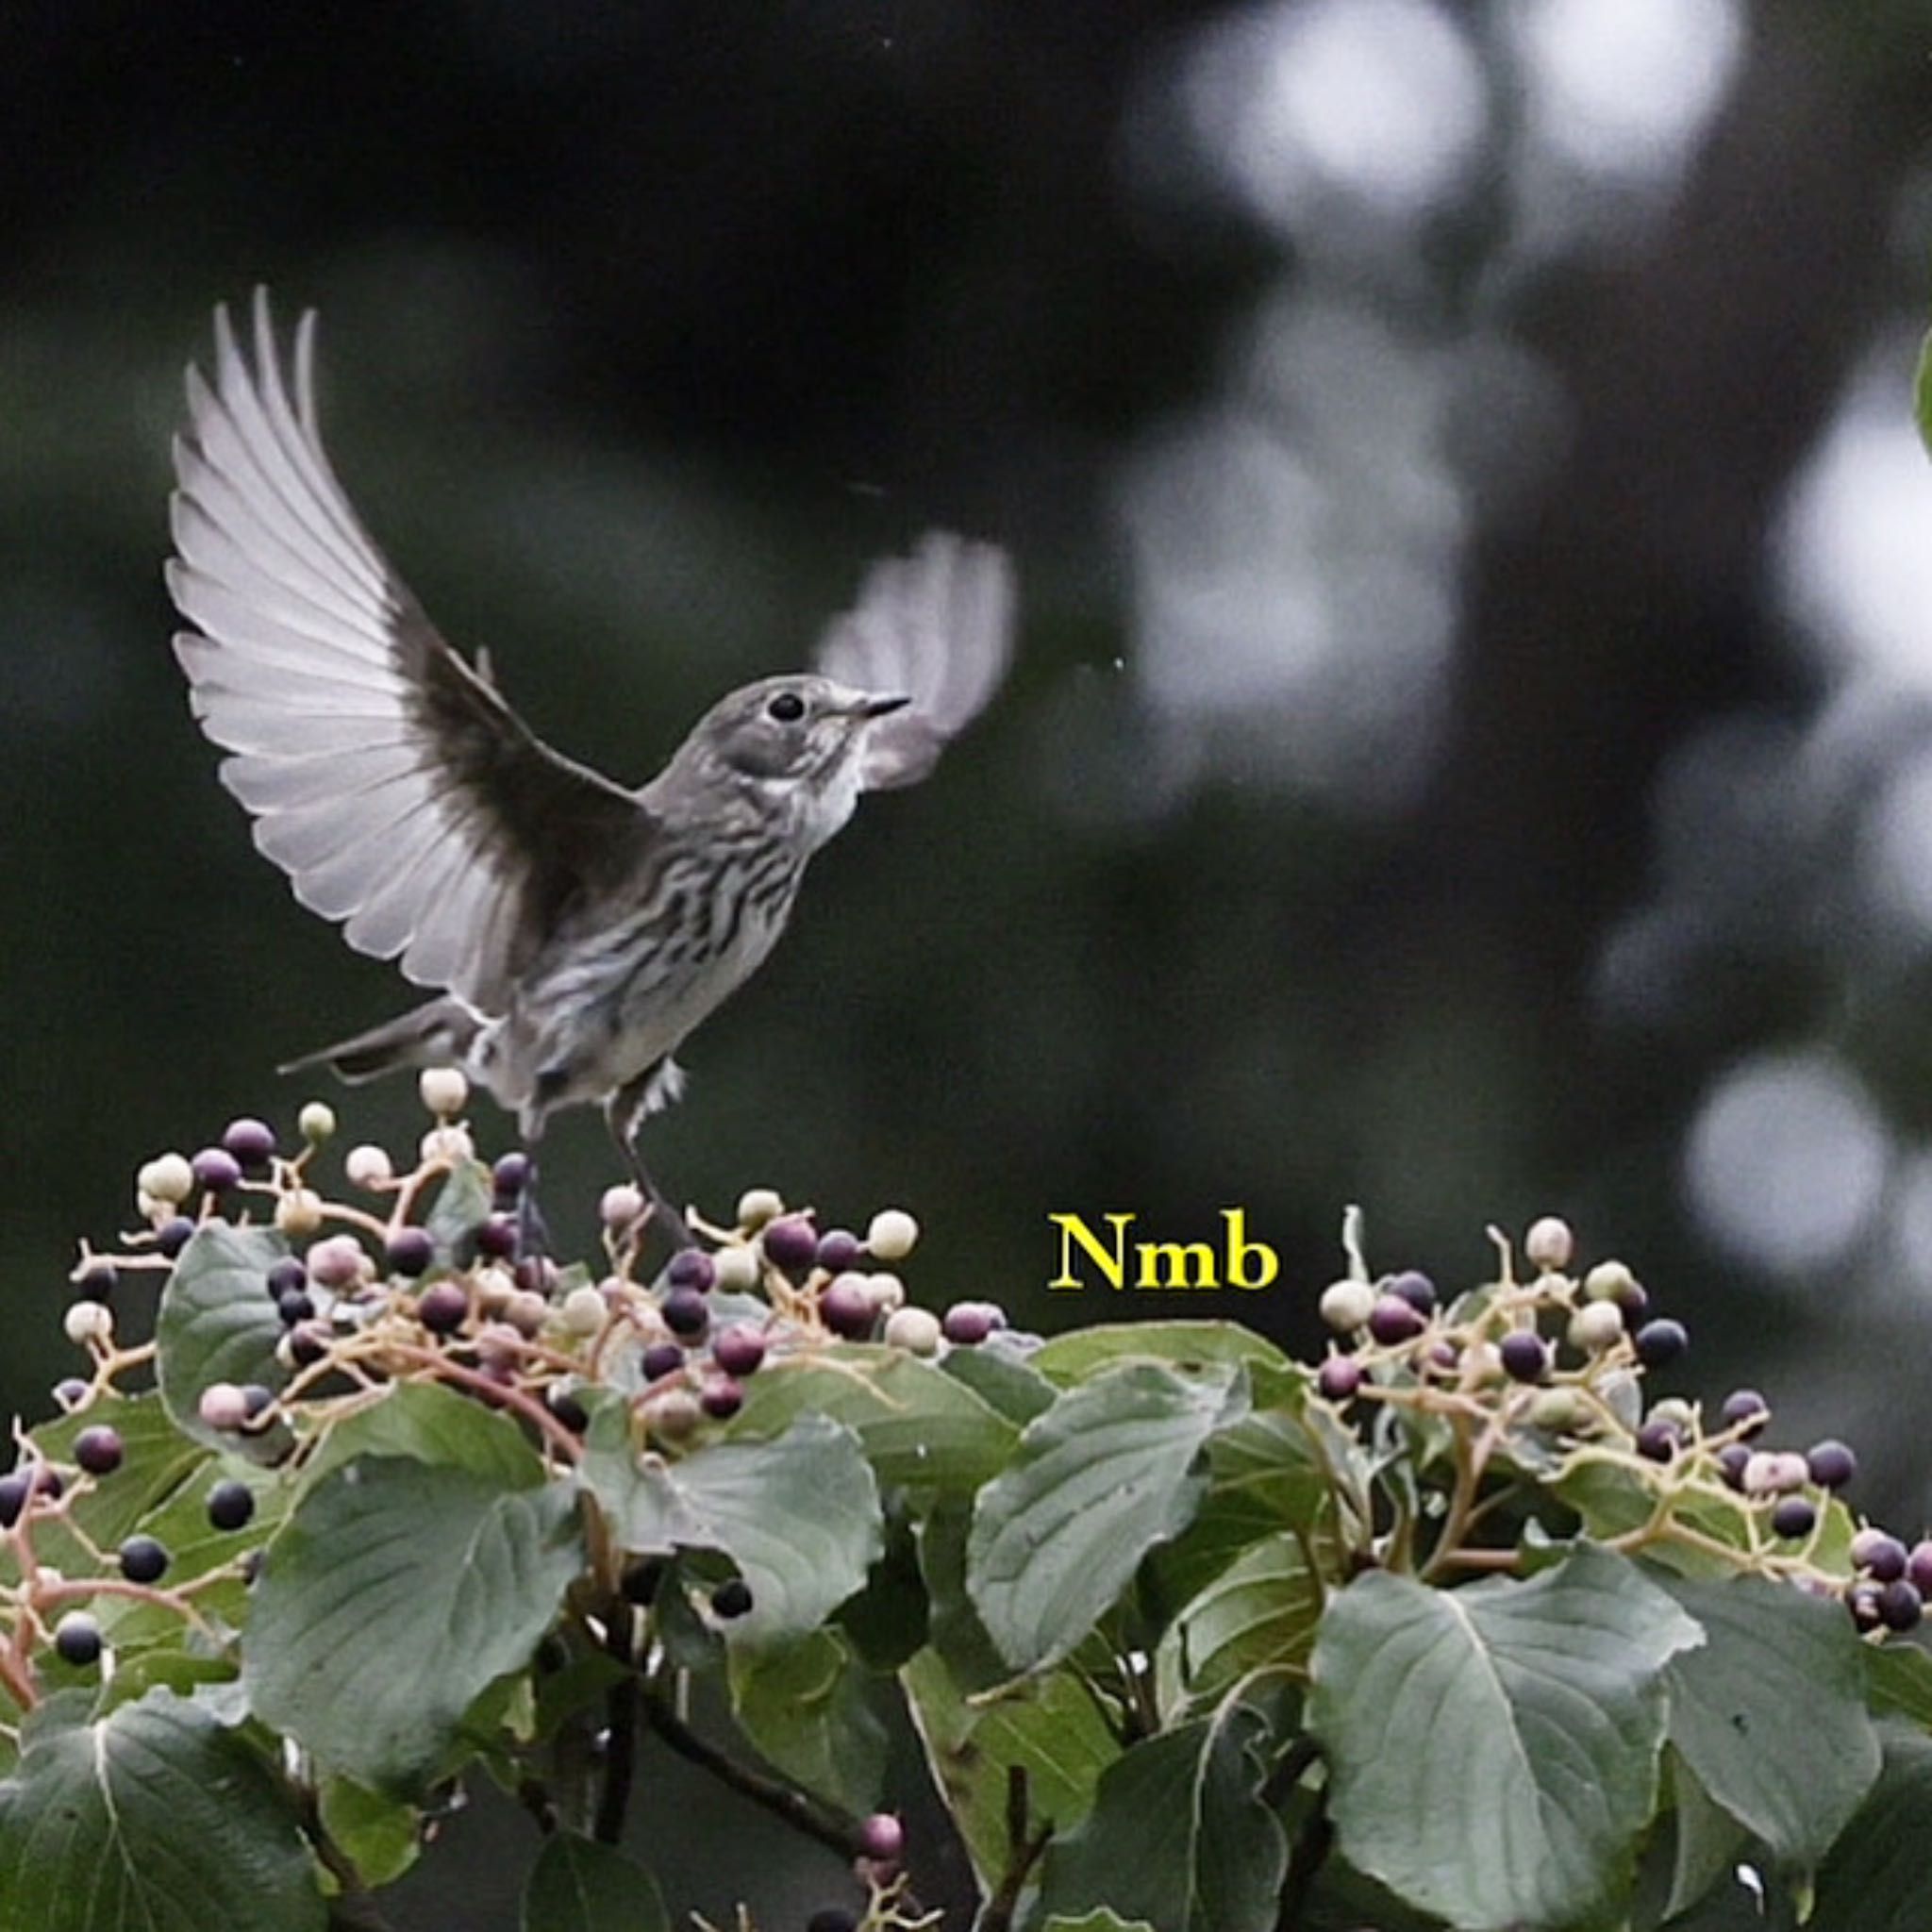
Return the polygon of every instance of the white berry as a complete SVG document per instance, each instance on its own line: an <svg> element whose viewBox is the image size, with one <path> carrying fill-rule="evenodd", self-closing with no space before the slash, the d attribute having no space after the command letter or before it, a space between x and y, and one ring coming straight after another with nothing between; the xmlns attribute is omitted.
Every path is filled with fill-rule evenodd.
<svg viewBox="0 0 1932 1932"><path fill-rule="evenodd" d="M178 1204L189 1198L194 1188L192 1169L187 1158L177 1153L168 1153L148 1161L140 1168L137 1176L137 1191L157 1201Z"/></svg>
<svg viewBox="0 0 1932 1932"><path fill-rule="evenodd" d="M113 1330L112 1311L101 1302L83 1300L72 1303L66 1310L63 1326L69 1341L80 1347L93 1341L106 1344L111 1338Z"/></svg>
<svg viewBox="0 0 1932 1932"><path fill-rule="evenodd" d="M767 1188L754 1188L743 1191L737 1205L736 1216L738 1225L749 1230L758 1228L784 1213L784 1202L777 1191Z"/></svg>
<svg viewBox="0 0 1932 1932"><path fill-rule="evenodd" d="M926 1308L908 1306L900 1307L890 1315L884 1329L884 1341L917 1356L929 1357L937 1353L941 1338L941 1325L939 1318Z"/></svg>
<svg viewBox="0 0 1932 1932"><path fill-rule="evenodd" d="M469 1097L469 1082L459 1069L444 1066L425 1069L419 1079L419 1093L423 1104L430 1112L445 1120L453 1118L463 1110Z"/></svg>
<svg viewBox="0 0 1932 1932"><path fill-rule="evenodd" d="M876 1213L870 1222L865 1243L867 1250L876 1258L887 1261L902 1260L911 1252L919 1238L919 1224L913 1216L903 1209L888 1208Z"/></svg>
<svg viewBox="0 0 1932 1932"><path fill-rule="evenodd" d="M372 1190L386 1186L394 1177L391 1158L382 1147L370 1143L362 1143L350 1150L344 1160L345 1175L352 1185Z"/></svg>

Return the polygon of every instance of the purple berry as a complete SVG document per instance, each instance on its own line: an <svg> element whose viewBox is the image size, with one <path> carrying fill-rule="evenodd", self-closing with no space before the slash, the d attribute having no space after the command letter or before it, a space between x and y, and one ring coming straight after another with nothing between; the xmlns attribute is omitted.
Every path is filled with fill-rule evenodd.
<svg viewBox="0 0 1932 1932"><path fill-rule="evenodd" d="M769 1223L759 1237L765 1257L776 1266L789 1273L801 1273L811 1266L817 1255L818 1237L809 1220L802 1215L786 1215Z"/></svg>
<svg viewBox="0 0 1932 1932"><path fill-rule="evenodd" d="M700 1293L708 1292L715 1283L716 1274L715 1264L708 1253L693 1247L679 1250L666 1265L664 1276L666 1284L671 1289L691 1289Z"/></svg>
<svg viewBox="0 0 1932 1932"><path fill-rule="evenodd" d="M864 1254L864 1247L858 1237L849 1230L835 1227L819 1237L814 1257L816 1265L834 1274L853 1269Z"/></svg>
<svg viewBox="0 0 1932 1932"><path fill-rule="evenodd" d="M1932 1540L1923 1540L1911 1547L1907 1558L1907 1577L1920 1591L1922 1597L1932 1596Z"/></svg>
<svg viewBox="0 0 1932 1932"><path fill-rule="evenodd" d="M1688 1333L1683 1324L1670 1318L1660 1318L1648 1322L1637 1330L1634 1340L1637 1357L1648 1368L1659 1368L1667 1365L1682 1356L1689 1344Z"/></svg>
<svg viewBox="0 0 1932 1932"><path fill-rule="evenodd" d="M202 1149L193 1157L191 1164L196 1187L208 1191L219 1192L237 1186L242 1177L242 1165L235 1156L220 1145Z"/></svg>
<svg viewBox="0 0 1932 1932"><path fill-rule="evenodd" d="M97 1424L81 1430L74 1442L75 1460L82 1470L94 1476L104 1476L111 1474L120 1467L125 1456L125 1444L118 1431L105 1424Z"/></svg>
<svg viewBox="0 0 1932 1932"><path fill-rule="evenodd" d="M210 1524L218 1530L232 1532L244 1527L254 1515L256 1505L255 1493L243 1483L230 1478L216 1483L209 1491L207 1502L207 1514Z"/></svg>
<svg viewBox="0 0 1932 1932"><path fill-rule="evenodd" d="M1868 1526L1856 1533L1848 1550L1854 1567L1865 1570L1877 1583L1885 1584L1905 1576L1908 1557L1906 1548L1896 1538L1874 1526Z"/></svg>
<svg viewBox="0 0 1932 1932"><path fill-rule="evenodd" d="M87 1397L91 1385L80 1377L63 1377L54 1386L52 1393L57 1404L65 1411L72 1411Z"/></svg>
<svg viewBox="0 0 1932 1932"><path fill-rule="evenodd" d="M1729 1444L1719 1452L1716 1458L1723 1480L1733 1490L1742 1491L1744 1471L1750 1460L1752 1452L1742 1441Z"/></svg>
<svg viewBox="0 0 1932 1932"><path fill-rule="evenodd" d="M311 1296L305 1290L297 1289L284 1292L276 1298L276 1307L279 1318L286 1326L292 1327L301 1323L312 1319L315 1313L315 1306Z"/></svg>
<svg viewBox="0 0 1932 1932"><path fill-rule="evenodd" d="M1807 1462L1810 1479L1823 1488L1835 1491L1846 1486L1856 1477L1857 1466L1855 1453L1842 1441L1828 1438L1812 1446L1807 1453Z"/></svg>
<svg viewBox="0 0 1932 1932"><path fill-rule="evenodd" d="M653 1343L644 1349L641 1359L641 1370L647 1381L654 1382L682 1372L686 1362L685 1351L676 1341Z"/></svg>
<svg viewBox="0 0 1932 1932"><path fill-rule="evenodd" d="M1907 1632L1918 1626L1923 1615L1924 1600L1918 1589L1907 1578L1899 1577L1884 1583L1878 1591L1877 1606L1880 1621L1890 1630L1900 1633Z"/></svg>
<svg viewBox="0 0 1932 1932"><path fill-rule="evenodd" d="M554 1382L545 1391L545 1403L551 1413L567 1430L580 1434L589 1426L590 1417L576 1391Z"/></svg>
<svg viewBox="0 0 1932 1932"><path fill-rule="evenodd" d="M1323 1362L1317 1377L1318 1391L1326 1399L1338 1404L1346 1402L1355 1396L1363 1379L1363 1370L1352 1357L1331 1356Z"/></svg>
<svg viewBox="0 0 1932 1932"><path fill-rule="evenodd" d="M1383 1285L1383 1291L1400 1297L1420 1314L1426 1316L1434 1312L1438 1304L1437 1291L1431 1278L1420 1271L1408 1270L1392 1274Z"/></svg>
<svg viewBox="0 0 1932 1932"><path fill-rule="evenodd" d="M672 1334L686 1341L695 1341L703 1335L708 1324L709 1310L703 1292L694 1287L673 1288L666 1295L660 1307L662 1319Z"/></svg>
<svg viewBox="0 0 1932 1932"><path fill-rule="evenodd" d="M301 1259L289 1256L271 1265L266 1274L266 1286L271 1298L278 1300L285 1293L306 1290L308 1283L308 1270Z"/></svg>
<svg viewBox="0 0 1932 1932"><path fill-rule="evenodd" d="M984 1341L993 1329L991 1315L986 1304L975 1302L961 1302L949 1307L942 1319L942 1334L947 1341L960 1345L973 1346ZM825 1293L829 1296L838 1283L828 1284Z"/></svg>
<svg viewBox="0 0 1932 1932"><path fill-rule="evenodd" d="M156 1246L161 1255L170 1259L176 1257L193 1236L196 1224L192 1219L184 1215L175 1215L161 1224L156 1235Z"/></svg>
<svg viewBox="0 0 1932 1932"><path fill-rule="evenodd" d="M766 1351L765 1337L756 1328L746 1324L734 1324L720 1330L711 1340L711 1355L720 1369L731 1376L741 1377L755 1373L762 1363Z"/></svg>
<svg viewBox="0 0 1932 1932"><path fill-rule="evenodd" d="M1503 1337L1498 1346L1499 1357L1505 1371L1512 1379L1526 1383L1541 1382L1548 1372L1549 1357L1547 1346L1540 1337L1530 1330L1514 1330Z"/></svg>
<svg viewBox="0 0 1932 1932"><path fill-rule="evenodd" d="M229 1123L222 1136L221 1146L245 1170L258 1171L265 1167L276 1150L276 1136L266 1123L251 1117L241 1117Z"/></svg>
<svg viewBox="0 0 1932 1932"><path fill-rule="evenodd" d="M1863 1632L1876 1629L1881 1624L1880 1601L1881 1587L1867 1580L1854 1585L1845 1597L1847 1607L1857 1627Z"/></svg>
<svg viewBox="0 0 1932 1932"><path fill-rule="evenodd" d="M477 1227L475 1238L477 1254L486 1258L507 1258L515 1253L518 1243L518 1228L516 1219L508 1215L493 1215Z"/></svg>
<svg viewBox="0 0 1932 1932"><path fill-rule="evenodd" d="M708 1378L702 1385L699 1391L700 1405L706 1414L716 1420L726 1420L738 1413L743 1405L744 1392L741 1384L729 1375L721 1374Z"/></svg>
<svg viewBox="0 0 1932 1932"><path fill-rule="evenodd" d="M389 1266L397 1274L413 1278L425 1273L433 1261L435 1250L434 1240L425 1227L406 1224L391 1231L385 1241L385 1257Z"/></svg>
<svg viewBox="0 0 1932 1932"><path fill-rule="evenodd" d="M311 1321L300 1324L291 1329L289 1337L290 1355L297 1367L307 1367L322 1359L329 1351L331 1341L330 1331L324 1324Z"/></svg>
<svg viewBox="0 0 1932 1932"><path fill-rule="evenodd" d="M16 1472L0 1477L0 1528L10 1527L19 1518L25 1505L29 1491L29 1479L25 1474Z"/></svg>
<svg viewBox="0 0 1932 1932"><path fill-rule="evenodd" d="M515 1203L528 1186L531 1173L531 1163L527 1154L518 1151L513 1151L501 1156L492 1166L492 1188L498 1202L507 1205Z"/></svg>
<svg viewBox="0 0 1932 1932"><path fill-rule="evenodd" d="M1722 1406L1721 1418L1724 1428L1740 1428L1742 1439L1753 1438L1762 1431L1770 1417L1769 1406L1760 1392L1750 1389L1739 1389L1728 1395Z"/></svg>
<svg viewBox="0 0 1932 1932"><path fill-rule="evenodd" d="M242 1386L242 1392L246 1420L255 1420L272 1407L275 1399L274 1391L265 1385L253 1383Z"/></svg>
<svg viewBox="0 0 1932 1932"><path fill-rule="evenodd" d="M1801 1496L1785 1496L1778 1501L1772 1511L1771 1524L1774 1533L1783 1539L1793 1540L1808 1536L1816 1525L1817 1512L1813 1503Z"/></svg>
<svg viewBox="0 0 1932 1932"><path fill-rule="evenodd" d="M1640 1426L1635 1439L1638 1453L1648 1459L1666 1464L1675 1458L1681 1445L1681 1439L1677 1428L1669 1422L1649 1422Z"/></svg>
<svg viewBox="0 0 1932 1932"><path fill-rule="evenodd" d="M151 1536L138 1534L128 1538L120 1545L118 1557L121 1573L126 1580L144 1585L157 1582L165 1573L171 1560L170 1554L162 1543Z"/></svg>
<svg viewBox="0 0 1932 1932"><path fill-rule="evenodd" d="M752 1607L753 1598L750 1587L741 1577L732 1577L722 1583L711 1595L711 1609L722 1619L735 1619L747 1613Z"/></svg>
<svg viewBox="0 0 1932 1932"><path fill-rule="evenodd" d="M878 1311L859 1274L846 1274L832 1278L819 1293L818 1307L822 1320L834 1334L847 1341L864 1341L872 1335ZM991 1331L992 1323L987 1318L978 1341Z"/></svg>
<svg viewBox="0 0 1932 1932"><path fill-rule="evenodd" d="M118 1285L118 1272L110 1262L97 1261L88 1268L74 1286L74 1298L78 1301L90 1301L105 1304L110 1301Z"/></svg>
<svg viewBox="0 0 1932 1932"><path fill-rule="evenodd" d="M1386 1292L1378 1296L1372 1308L1367 1325L1373 1338L1385 1346L1398 1345L1412 1340L1421 1334L1426 1325L1425 1318L1408 1300L1399 1295Z"/></svg>
<svg viewBox="0 0 1932 1932"><path fill-rule="evenodd" d="M432 1284L422 1292L416 1306L417 1319L425 1328L435 1334L449 1334L460 1327L469 1314L469 1297L463 1289L453 1281L444 1280Z"/></svg>
<svg viewBox="0 0 1932 1932"><path fill-rule="evenodd" d="M860 1828L860 1850L863 1857L884 1863L896 1864L905 1855L905 1830L897 1815L877 1812L865 1819Z"/></svg>

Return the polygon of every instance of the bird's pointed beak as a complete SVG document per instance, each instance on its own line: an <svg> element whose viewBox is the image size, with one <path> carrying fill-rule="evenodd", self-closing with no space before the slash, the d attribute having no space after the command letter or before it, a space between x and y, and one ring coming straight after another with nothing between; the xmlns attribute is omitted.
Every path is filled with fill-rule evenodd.
<svg viewBox="0 0 1932 1932"><path fill-rule="evenodd" d="M909 696L902 694L870 696L863 700L859 708L859 714L868 720L881 717L903 708L911 702Z"/></svg>

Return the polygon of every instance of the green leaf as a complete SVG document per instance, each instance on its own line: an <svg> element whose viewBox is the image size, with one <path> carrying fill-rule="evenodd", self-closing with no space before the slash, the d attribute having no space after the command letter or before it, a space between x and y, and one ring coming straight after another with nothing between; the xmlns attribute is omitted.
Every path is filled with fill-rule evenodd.
<svg viewBox="0 0 1932 1932"><path fill-rule="evenodd" d="M1065 1657L1117 1597L1149 1549L1187 1527L1208 1485L1195 1464L1211 1433L1240 1417L1245 1398L1231 1390L1231 1372L1186 1380L1158 1364L1131 1362L1069 1391L1024 1430L1013 1466L979 1491L968 1548L968 1590L987 1630L1008 1663L1020 1671Z"/></svg>
<svg viewBox="0 0 1932 1932"><path fill-rule="evenodd" d="M343 1777L330 1777L322 1782L318 1800L321 1822L330 1840L347 1857L365 1889L375 1890L400 1877L415 1862L422 1845L420 1816L408 1803Z"/></svg>
<svg viewBox="0 0 1932 1932"><path fill-rule="evenodd" d="M823 1415L801 1416L781 1435L766 1441L715 1441L673 1463L633 1452L623 1409L613 1407L594 1416L580 1475L608 1515L621 1546L637 1554L686 1548L720 1550L731 1557L753 1591L753 1607L728 1626L730 1642L770 1642L805 1635L864 1583L884 1544L877 1483L854 1431Z"/></svg>
<svg viewBox="0 0 1932 1932"><path fill-rule="evenodd" d="M1910 1718L1924 1729L1932 1730L1932 1655L1911 1643L1895 1641L1875 1645L1859 1645L1866 1676L1866 1694L1869 1707L1877 1714L1896 1713Z"/></svg>
<svg viewBox="0 0 1932 1932"><path fill-rule="evenodd" d="M1584 1457L1552 1486L1555 1493L1579 1515L1586 1535L1604 1541L1638 1528L1652 1521L1657 1495L1649 1481L1625 1464ZM1756 1531L1751 1511L1740 1497L1700 1491L1682 1494L1673 1507L1672 1518L1703 1536L1741 1553L1753 1549ZM1736 1565L1722 1556L1689 1545L1659 1540L1645 1550L1651 1561L1687 1575L1724 1579L1736 1574Z"/></svg>
<svg viewBox="0 0 1932 1932"><path fill-rule="evenodd" d="M1671 1886L1663 1915L1666 1920L1679 1917L1730 1875L1748 1848L1749 1839L1741 1825L1710 1797L1695 1774L1676 1752L1667 1747L1665 1757L1672 1796L1674 1825Z"/></svg>
<svg viewBox="0 0 1932 1932"><path fill-rule="evenodd" d="M1008 1828L1008 1782L1015 1772L1024 1772L1032 1827L1050 1822L1057 1831L1070 1830L1090 1811L1102 1773L1120 1756L1120 1747L1092 1696L1068 1669L1051 1670L1012 1683L987 1696L971 1698L936 1651L927 1648L904 1666L899 1675L930 1770L968 1849L983 1890L996 1885L1010 1855Z"/></svg>
<svg viewBox="0 0 1932 1932"><path fill-rule="evenodd" d="M1042 1932L1158 1932L1156 1928L1143 1920L1124 1920L1108 1908L1100 1907L1074 1918L1055 1912L1045 1923Z"/></svg>
<svg viewBox="0 0 1932 1932"><path fill-rule="evenodd" d="M1056 1838L1047 1852L1042 1880L1042 1909L1069 1915L1103 1905L1172 1932L1271 1932L1276 1924L1288 1850L1279 1822L1259 1796L1265 1772L1259 1749L1268 1726L1254 1708L1232 1701L1217 1715L1134 1745L1102 1774L1094 1808L1073 1832Z"/></svg>
<svg viewBox="0 0 1932 1932"><path fill-rule="evenodd" d="M1863 1805L1844 1829L1820 1871L1807 1932L1923 1932L1927 1921L1926 1846L1932 1843L1932 1740L1897 1719L1881 1724L1882 1769Z"/></svg>
<svg viewBox="0 0 1932 1932"><path fill-rule="evenodd" d="M1624 1884L1636 1835L1651 1822L1667 1711L1663 1670L1671 1657L1701 1641L1699 1627L1629 1561L1588 1546L1526 1583L1502 1579L1447 1591L1384 1572L1366 1574L1329 1599L1315 1649L1308 1722L1331 1766L1331 1811L1342 1854L1359 1870L1458 1927L1569 1925L1597 1916Z"/></svg>
<svg viewBox="0 0 1932 1932"><path fill-rule="evenodd" d="M745 1385L746 1403L730 1429L730 1440L770 1439L805 1414L825 1415L854 1430L881 1481L913 1490L974 1490L1004 1468L1018 1441L1018 1427L959 1379L901 1350L877 1345L842 1344L808 1355L776 1357Z"/></svg>
<svg viewBox="0 0 1932 1932"><path fill-rule="evenodd" d="M1322 1584L1308 1570L1301 1546L1291 1537L1278 1535L1254 1545L1188 1603L1162 1635L1156 1651L1157 1684L1161 1710L1172 1713L1184 1706L1215 1703L1243 1676L1260 1668L1293 1669L1303 1664L1311 1649L1323 1605Z"/></svg>
<svg viewBox="0 0 1932 1932"><path fill-rule="evenodd" d="M391 1383L379 1398L333 1424L302 1471L304 1489L310 1489L334 1470L363 1457L403 1457L426 1464L462 1469L507 1488L525 1488L543 1478L543 1463L514 1421L440 1383Z"/></svg>
<svg viewBox="0 0 1932 1932"><path fill-rule="evenodd" d="M782 1646L734 1646L729 1657L729 1680L735 1713L750 1741L770 1763L795 1782L859 1815L876 1809L882 1789L889 1744L888 1734L869 1697L869 1677L841 1636L822 1629Z"/></svg>
<svg viewBox="0 0 1932 1932"><path fill-rule="evenodd" d="M16 1775L0 1785L0 1932L322 1932L326 1915L292 1803L252 1749L190 1702L160 1690L92 1725L37 1732L26 1745Z"/></svg>
<svg viewBox="0 0 1932 1932"><path fill-rule="evenodd" d="M1863 1649L1842 1607L1769 1579L1744 1576L1718 1584L1666 1577L1661 1586L1705 1630L1706 1643L1673 1658L1665 1674L1670 1697L1669 1737L1709 1795L1766 1846L1780 1866L1808 1868L1824 1856L1879 1773L1879 1747L1865 1704ZM1803 1723L1792 1723L1794 1695L1803 1700Z"/></svg>
<svg viewBox="0 0 1932 1932"><path fill-rule="evenodd" d="M329 1768L378 1789L407 1789L437 1769L472 1701L496 1678L525 1664L583 1562L575 1491L560 1482L514 1489L465 1468L386 1457L365 1458L336 1470L308 1491L269 1548L243 1641L243 1682L252 1708L263 1721L292 1735Z"/></svg>
<svg viewBox="0 0 1932 1932"><path fill-rule="evenodd" d="M73 1441L84 1427L110 1424L122 1437L125 1460L113 1475L92 1482L86 1493L75 1493L65 1516L35 1526L35 1548L40 1560L71 1574L83 1574L92 1567L91 1555L67 1526L70 1520L97 1548L117 1546L152 1511L162 1506L208 1458L208 1450L181 1432L156 1393L147 1391L130 1398L109 1396L32 1430L32 1441L49 1461L71 1466Z"/></svg>
<svg viewBox="0 0 1932 1932"><path fill-rule="evenodd" d="M1928 333L1922 342L1914 378L1914 413L1922 441L1932 453L1932 333Z"/></svg>
<svg viewBox="0 0 1932 1932"><path fill-rule="evenodd" d="M1020 1429L1053 1403L1057 1388L1013 1350L996 1346L949 1348L939 1359L939 1367L947 1375L970 1389Z"/></svg>
<svg viewBox="0 0 1932 1932"><path fill-rule="evenodd" d="M1249 1329L1230 1322L1214 1320L1173 1320L1103 1324L1078 1328L1051 1339L1028 1357L1029 1365L1039 1374L1062 1386L1085 1381L1124 1362L1148 1362L1189 1374L1241 1365L1287 1371L1293 1366L1278 1347Z"/></svg>
<svg viewBox="0 0 1932 1932"><path fill-rule="evenodd" d="M672 1924L652 1874L615 1848L566 1831L549 1837L527 1879L522 1903L521 1932L672 1932Z"/></svg>
<svg viewBox="0 0 1932 1932"><path fill-rule="evenodd" d="M437 1191L425 1222L435 1246L435 1266L445 1269L455 1262L466 1240L491 1216L493 1201L493 1186L490 1167L474 1159L453 1167Z"/></svg>
<svg viewBox="0 0 1932 1932"><path fill-rule="evenodd" d="M275 1352L285 1329L266 1285L267 1271L290 1253L286 1240L274 1230L204 1222L181 1251L161 1295L156 1324L157 1377L163 1404L178 1429L208 1446L271 1462L286 1454L292 1439L280 1423L255 1435L213 1429L200 1420L199 1404L203 1391L217 1381L278 1389L288 1377Z"/></svg>

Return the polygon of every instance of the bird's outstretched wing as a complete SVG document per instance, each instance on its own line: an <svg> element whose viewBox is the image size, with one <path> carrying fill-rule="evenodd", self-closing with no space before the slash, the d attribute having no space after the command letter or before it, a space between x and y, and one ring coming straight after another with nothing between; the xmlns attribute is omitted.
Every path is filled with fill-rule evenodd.
<svg viewBox="0 0 1932 1932"><path fill-rule="evenodd" d="M1004 550L942 532L929 532L910 557L878 561L863 579L857 604L828 625L815 657L823 675L868 691L908 696L911 703L870 725L862 774L864 789L880 790L915 783L930 772L944 745L987 704L1003 678L1010 657L1015 594L1012 564Z"/></svg>
<svg viewBox="0 0 1932 1932"><path fill-rule="evenodd" d="M525 951L575 894L635 865L653 821L634 795L546 747L508 707L491 681L446 645L364 528L334 474L320 438L313 394L313 313L304 315L295 336L291 395L264 291L256 291L252 358L240 347L225 309L216 310L213 381L188 371L189 425L175 442L169 591L192 630L176 635L175 652L191 681L192 709L209 738L228 752L222 779L253 815L255 842L288 874L299 901L343 925L348 941L372 957L395 958L412 981L450 989L484 1010L494 1010Z"/></svg>

